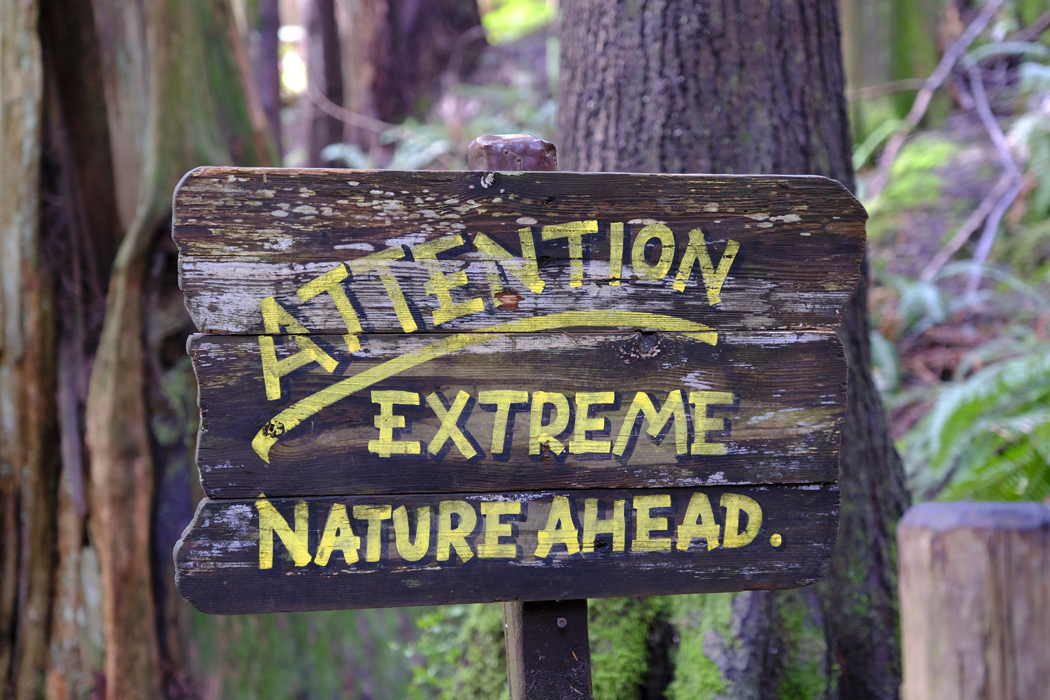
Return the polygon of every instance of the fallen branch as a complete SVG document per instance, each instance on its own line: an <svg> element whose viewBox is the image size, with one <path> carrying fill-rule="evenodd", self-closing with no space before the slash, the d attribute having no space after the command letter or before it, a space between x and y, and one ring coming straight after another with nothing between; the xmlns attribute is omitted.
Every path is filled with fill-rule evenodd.
<svg viewBox="0 0 1050 700"><path fill-rule="evenodd" d="M908 78L874 85L847 91L847 100L851 102L864 99L871 99L898 92L919 89L925 84L926 80L922 78Z"/></svg>
<svg viewBox="0 0 1050 700"><path fill-rule="evenodd" d="M1022 181L1018 178L1012 182L1011 186L999 200L988 216L985 227L974 254L974 266L971 270L967 288L967 293L972 295L978 288L981 276L980 269L986 261L996 237L1002 217L1019 195L1022 188Z"/></svg>
<svg viewBox="0 0 1050 700"><path fill-rule="evenodd" d="M877 170L870 183L868 197L874 199L884 187L893 164L908 134L923 118L935 92L944 82L950 74L953 67L973 42L987 26L1002 4L1004 0L992 0L954 43L948 48L934 72L925 81L923 86L919 91L908 114L905 118L905 123L889 140L879 160Z"/></svg>
<svg viewBox="0 0 1050 700"><path fill-rule="evenodd" d="M969 239L981 226L997 203L1008 190L1013 180L1009 175L1003 175L990 192L962 225L950 241L936 253L920 274L919 279L924 282L930 282L951 258Z"/></svg>
<svg viewBox="0 0 1050 700"><path fill-rule="evenodd" d="M983 222L985 227L975 253L968 283L968 294L976 291L980 281L980 269L986 261L996 237L1001 219L1021 191L1021 172L1014 159L1006 138L992 112L984 86L979 66L969 59L965 59L976 109L997 151L1005 171L992 190L970 216L949 243L938 252L920 274L920 280L930 282L952 256L964 245Z"/></svg>
<svg viewBox="0 0 1050 700"><path fill-rule="evenodd" d="M1050 10L1048 10L1041 15L1026 27L1013 36L1008 39L1011 41L1016 41L1023 42L1037 40L1041 34L1050 28Z"/></svg>
<svg viewBox="0 0 1050 700"><path fill-rule="evenodd" d="M997 150L1006 172L1004 176L1010 178L1010 185L988 215L982 235L974 255L974 266L970 274L967 290L970 294L975 292L980 282L980 268L986 261L997 234L1002 217L1021 191L1021 172L1014 159L1005 136L993 114L986 94L980 69L975 62L967 61L972 93L981 119Z"/></svg>
<svg viewBox="0 0 1050 700"><path fill-rule="evenodd" d="M1007 140L998 123L991 109L984 86L980 68L976 63L970 62L967 68L970 80L973 97L977 111L995 147L1007 173L1015 178L1019 178L1021 173L1014 159Z"/></svg>
<svg viewBox="0 0 1050 700"><path fill-rule="evenodd" d="M378 135L385 135L393 140L416 143L425 146L432 146L434 141L402 125L391 124L375 118L350 111L334 102L318 90L316 86L307 81L307 96L315 106L327 115L351 126L360 128ZM439 154L438 157L451 169L455 169L456 165L455 161L446 154Z"/></svg>
<svg viewBox="0 0 1050 700"><path fill-rule="evenodd" d="M328 116L339 120L351 126L363 129L376 134L381 134L396 130L402 130L414 136L419 136L404 127L385 122L369 116L353 112L335 103L325 95L311 82L307 80L307 95L313 104Z"/></svg>

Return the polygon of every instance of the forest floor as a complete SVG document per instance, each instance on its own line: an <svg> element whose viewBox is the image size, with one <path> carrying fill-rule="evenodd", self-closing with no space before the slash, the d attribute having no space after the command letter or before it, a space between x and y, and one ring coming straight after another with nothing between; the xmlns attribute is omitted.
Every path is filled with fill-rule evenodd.
<svg viewBox="0 0 1050 700"><path fill-rule="evenodd" d="M869 210L868 240L873 282L870 299L874 369L890 416L892 434L904 456L914 500L954 498L1046 499L1049 494L1045 408L1041 408L1049 381L1039 369L1050 355L1047 330L1050 323L1050 229L1037 194L1045 174L1031 161L1020 194L1006 212L984 265L975 266L974 259L984 226L978 226L968 241L939 269L933 261L995 187L1002 169L997 151L975 113L951 116L943 126L914 135L905 145L877 202L864 202ZM1023 385L1028 394L1008 397L1002 374L1009 364L1026 365L1034 376ZM870 170L858 173L862 190L873 174ZM950 439L961 443L958 450L947 449ZM1019 446L1024 455L1010 453Z"/></svg>

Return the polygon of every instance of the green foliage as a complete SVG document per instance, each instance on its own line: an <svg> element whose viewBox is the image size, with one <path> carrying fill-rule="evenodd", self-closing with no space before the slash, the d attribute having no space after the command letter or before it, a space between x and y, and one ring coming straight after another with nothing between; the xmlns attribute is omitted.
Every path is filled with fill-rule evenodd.
<svg viewBox="0 0 1050 700"><path fill-rule="evenodd" d="M407 651L424 662L413 670L413 679L408 697L414 699L507 698L505 643L503 631L501 605L456 605L440 608L422 617L417 621L422 633L417 643ZM594 696L598 700L618 700L635 696L648 667L647 639L656 620L667 616L670 598L618 598L589 600L589 628Z"/></svg>
<svg viewBox="0 0 1050 700"><path fill-rule="evenodd" d="M1045 0L1015 0L1015 4L1017 11L1022 23L1026 25L1032 22L1036 19L1044 12L1050 9L1050 4Z"/></svg>
<svg viewBox="0 0 1050 700"><path fill-rule="evenodd" d="M916 487L930 495L938 495L947 500L970 498L994 500L1040 500L1050 496L1050 357L1046 341L1030 333L993 346L981 348L983 357L967 358L971 364L979 361L987 365L960 381L948 384L938 392L932 409L904 439L903 446L909 473Z"/></svg>
<svg viewBox="0 0 1050 700"><path fill-rule="evenodd" d="M491 698L495 700L509 697L506 674L506 655L501 605L497 604L445 606L419 618L416 623L422 632L417 643L405 649L406 656L423 659L423 663L414 667L412 680L407 697L413 700L435 699L446 700L461 700L465 698Z"/></svg>
<svg viewBox="0 0 1050 700"><path fill-rule="evenodd" d="M589 601L589 627L594 697L598 700L619 700L636 697L645 680L650 664L648 642L653 630L663 621L670 621L676 632L676 647L672 649L673 680L665 693L669 700L716 698L727 689L726 679L704 649L710 634L732 649L736 641L731 626L735 593L716 594L637 598L594 599ZM507 698L505 646L500 605L454 605L436 609L416 620L421 632L418 642L404 648L405 655L422 661L414 667L408 698L416 699ZM822 676L812 668L823 652L808 652L814 645L806 640L814 635L811 621L800 619L803 613L788 609L790 640L799 640L800 665L785 676L783 697L796 698Z"/></svg>
<svg viewBox="0 0 1050 700"><path fill-rule="evenodd" d="M1029 201L1029 215L1035 219L1044 218L1050 211L1050 122L1042 104L1050 90L1050 66L1032 62L1022 63L1019 70L1021 78L1018 91L1028 102L1029 110L1018 118L1010 130L1009 138L1021 151L1026 160L1026 171L1037 183Z"/></svg>
<svg viewBox="0 0 1050 700"><path fill-rule="evenodd" d="M885 283L896 291L898 300L898 325L901 332L908 335L917 335L932 326L945 322L952 313L967 303L962 297L946 295L937 284L916 279L903 275L886 275Z"/></svg>
<svg viewBox="0 0 1050 700"><path fill-rule="evenodd" d="M456 110L453 119L425 122L409 119L402 125L390 128L379 137L381 142L395 144L393 159L384 167L397 170L412 170L439 167L446 169L465 169L467 144L477 135L488 134L526 133L549 138L553 136L556 105L554 99L541 97L531 82L524 80L514 85L457 85L450 92L453 102L463 108ZM357 169L374 169L381 165L355 144L338 143L327 146L321 153L322 159L340 161L347 167Z"/></svg>
<svg viewBox="0 0 1050 700"><path fill-rule="evenodd" d="M945 0L849 0L840 3L843 33L843 46L849 92L903 80L924 79L934 71L944 47L938 37L938 28L945 20ZM855 94L850 105L850 122L855 143L862 144L886 121L902 119L909 112L917 90L881 91L861 97ZM949 113L952 103L947 96L935 93L924 122L931 125L940 125Z"/></svg>
<svg viewBox="0 0 1050 700"><path fill-rule="evenodd" d="M195 442L199 419L197 408L197 387L189 355L179 358L174 365L160 376L160 393L166 402L167 414L156 411L150 417L151 433L160 445L168 447L184 441L191 452Z"/></svg>
<svg viewBox="0 0 1050 700"><path fill-rule="evenodd" d="M1011 2L963 61L1012 71L1008 86L986 84L999 115L1008 101L1014 114L1005 124L1012 155L1026 177L1024 195L1006 213L997 231L978 230L950 263L930 281L915 279L931 251L932 233L942 245L977 205L973 192L983 198L1003 168L995 149L983 138L970 143L928 133L912 138L901 152L879 201L872 206L869 227L876 280L874 326L887 334L872 332L872 355L877 380L891 409L897 409L908 427L899 443L915 498L1037 500L1050 497L1050 352L1045 330L1050 313L1050 113L1050 50L1044 43L1001 41L1018 30L1017 16L1027 24L1047 8L1045 0ZM979 237L995 236L989 262L964 260ZM856 150L858 162L869 159L880 134ZM985 165L967 177L961 164L981 162ZM901 358L900 353L919 353L918 362Z"/></svg>
<svg viewBox="0 0 1050 700"><path fill-rule="evenodd" d="M482 2L481 6L490 5L492 9L482 14L482 22L488 41L493 44L501 44L513 41L554 21L557 13L556 6L546 0L494 0L488 3Z"/></svg>
<svg viewBox="0 0 1050 700"><path fill-rule="evenodd" d="M727 689L726 683L718 667L705 651L708 635L715 635L720 639L720 643L732 646L735 640L731 626L733 603L736 593L676 596L665 598L666 604L670 610L670 619L677 632L678 646L674 659L675 676L667 691L668 700L706 700L716 698Z"/></svg>
<svg viewBox="0 0 1050 700"><path fill-rule="evenodd" d="M215 617L193 612L193 647L190 654L196 659L197 678L216 691L213 696L231 700L262 698L301 698L305 700L324 700L407 696L411 672L403 651L389 640L405 639L414 633L413 618L422 611L412 609L387 609Z"/></svg>
<svg viewBox="0 0 1050 700"><path fill-rule="evenodd" d="M646 643L654 622L667 612L666 598L610 598L589 601L589 630L592 665L592 681L595 700L618 700L635 697L648 667L648 653Z"/></svg>
<svg viewBox="0 0 1050 700"><path fill-rule="evenodd" d="M384 143L397 143L394 154L387 167L393 170L417 170L433 164L439 157L450 155L451 145L440 125L430 124L419 124L410 118L403 127L396 127L385 132L380 139ZM346 167L354 169L374 169L379 166L372 157L355 144L337 143L326 146L319 154L324 161L341 161Z"/></svg>
<svg viewBox="0 0 1050 700"><path fill-rule="evenodd" d="M870 337L873 377L879 390L885 392L897 391L900 387L901 374L900 359L894 344L877 331L871 330Z"/></svg>
<svg viewBox="0 0 1050 700"><path fill-rule="evenodd" d="M420 657L424 663L413 668L413 676L408 697L416 700L450 696L454 687L453 672L463 653L458 637L462 619L468 612L467 606L455 605L439 608L417 619L416 623L421 633L417 642L406 650L406 655Z"/></svg>
<svg viewBox="0 0 1050 700"><path fill-rule="evenodd" d="M1029 224L1022 224L1009 236L1004 236L998 239L993 250L993 258L1020 278L1032 280L1034 283L1050 281L1050 219L1044 218ZM1034 199L1038 192L1032 194ZM1050 195L1050 188L1046 194Z"/></svg>
<svg viewBox="0 0 1050 700"><path fill-rule="evenodd" d="M930 328L964 317L978 307L991 317L1010 318L985 340L974 345L954 367L952 379L933 386L923 385L900 391L901 366L893 346L880 335L873 333L872 354L877 378L891 408L919 402L925 403L926 411L899 443L913 494L918 498L1013 500L1040 500L1050 496L1050 356L1045 338L1037 330L1039 319L1050 317L1050 302L1044 288L1020 279L1000 266L985 266L980 273L996 284L972 295L950 293L941 286L958 277L968 277L974 266L968 262L957 262L947 266L933 282L923 282L897 275L886 280L898 294L898 323L901 334L913 338Z"/></svg>
<svg viewBox="0 0 1050 700"><path fill-rule="evenodd" d="M866 164L879 146L896 132L902 126L906 124L903 119L886 119L868 135L861 144L855 147L852 159L854 169L858 170Z"/></svg>
<svg viewBox="0 0 1050 700"><path fill-rule="evenodd" d="M497 85L459 85L454 93L478 104L477 113L463 130L469 134L512 133L530 133L537 136L553 138L555 125L556 103L553 98L542 100L529 82L524 81L511 86Z"/></svg>
<svg viewBox="0 0 1050 700"><path fill-rule="evenodd" d="M923 78L934 72L939 60L939 49L937 39L937 28L942 9L940 0L882 0L890 4L891 30L888 37L890 44L889 58L893 79ZM906 91L894 95L898 116L904 116L910 108L915 95L914 91ZM928 123L940 123L946 116L948 105L943 101L941 104L932 104L927 117Z"/></svg>
<svg viewBox="0 0 1050 700"><path fill-rule="evenodd" d="M776 653L785 655L779 659L782 670L777 689L777 697L781 700L810 700L825 696L829 684L826 666L827 658L827 646L824 632L815 616L811 614L802 590L795 590L778 593L775 624L779 633Z"/></svg>
<svg viewBox="0 0 1050 700"><path fill-rule="evenodd" d="M965 61L977 63L994 56L1007 55L1021 55L1034 58L1050 58L1050 49L1038 43L1011 41L1009 42L995 42L984 44L967 54Z"/></svg>
<svg viewBox="0 0 1050 700"><path fill-rule="evenodd" d="M898 211L936 202L942 196L943 178L933 170L939 166L945 164L952 155L958 152L959 147L950 141L936 138L920 138L910 142L907 148L902 149L891 170L889 179L874 208L882 212Z"/></svg>

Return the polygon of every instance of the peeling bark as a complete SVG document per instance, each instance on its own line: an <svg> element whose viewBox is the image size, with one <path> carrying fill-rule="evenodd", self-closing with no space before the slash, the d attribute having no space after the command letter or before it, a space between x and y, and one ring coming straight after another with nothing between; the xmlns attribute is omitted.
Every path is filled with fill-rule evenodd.
<svg viewBox="0 0 1050 700"><path fill-rule="evenodd" d="M107 320L93 370L89 392L87 434L92 461L91 488L92 521L102 572L106 691L108 698L159 696L159 655L155 627L156 614L151 586L150 555L150 514L153 486L153 468L146 431L141 332L141 295L144 261L136 259L132 265L115 273L111 280L107 309Z"/></svg>
<svg viewBox="0 0 1050 700"><path fill-rule="evenodd" d="M44 268L38 235L40 152L43 75L41 53L37 35L38 5L31 1L3 0L0 4L0 156L0 268L0 506L3 516L0 554L0 692L11 698L35 698L42 692L50 603L53 526L54 441L52 319L50 280Z"/></svg>
<svg viewBox="0 0 1050 700"><path fill-rule="evenodd" d="M228 5L202 1L125 3L114 0L57 0L38 8L35 1L0 0L0 192L0 695L6 698L161 697L161 657L176 645L159 646L155 570L152 566L154 475L145 391L146 371L142 300L145 258L169 214L171 190L185 171L200 163L267 163L272 159L262 112L246 95L243 56L239 56ZM88 417L92 460L84 460L84 418ZM88 397L88 375L94 362L95 371ZM101 673L104 631L105 671Z"/></svg>

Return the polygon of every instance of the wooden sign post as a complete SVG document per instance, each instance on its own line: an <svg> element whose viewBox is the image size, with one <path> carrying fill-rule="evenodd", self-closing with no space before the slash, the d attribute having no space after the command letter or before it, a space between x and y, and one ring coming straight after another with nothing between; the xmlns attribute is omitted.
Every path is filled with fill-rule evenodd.
<svg viewBox="0 0 1050 700"><path fill-rule="evenodd" d="M502 605L506 647L509 700L542 700L592 696L587 599L557 601L504 601ZM468 149L468 169L482 172L557 171L556 147L550 142L527 135L505 136L483 136L473 140Z"/></svg>
<svg viewBox="0 0 1050 700"><path fill-rule="evenodd" d="M846 366L835 328L857 281L864 244L864 210L839 183L819 177L588 174L549 172L428 172L199 168L187 174L175 193L174 236L180 251L180 282L199 333L190 339L202 414L197 459L206 496L175 551L178 588L202 612L243 613L500 601L567 601L587 598L799 587L816 581L826 568L838 527L837 453L844 414Z"/></svg>

